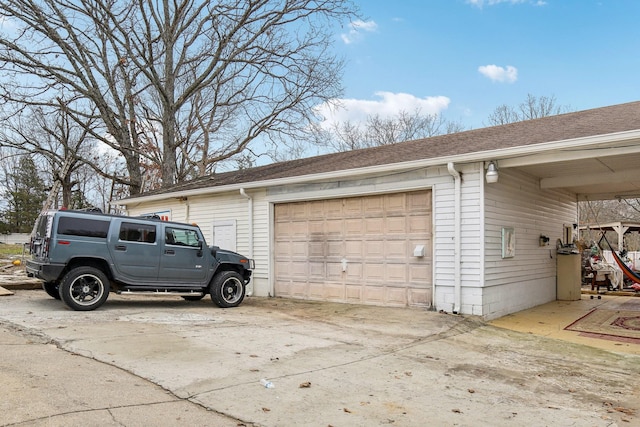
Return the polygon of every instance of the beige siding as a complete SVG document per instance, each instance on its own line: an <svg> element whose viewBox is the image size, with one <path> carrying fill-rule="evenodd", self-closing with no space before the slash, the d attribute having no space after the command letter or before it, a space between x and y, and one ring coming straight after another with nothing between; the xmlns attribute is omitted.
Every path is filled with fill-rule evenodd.
<svg viewBox="0 0 640 427"><path fill-rule="evenodd" d="M427 306L431 304L431 191L410 192L370 196L275 204L274 254L275 260L275 288L277 296L396 306L416 305ZM415 257L413 252L416 245L425 245L425 257Z"/></svg>

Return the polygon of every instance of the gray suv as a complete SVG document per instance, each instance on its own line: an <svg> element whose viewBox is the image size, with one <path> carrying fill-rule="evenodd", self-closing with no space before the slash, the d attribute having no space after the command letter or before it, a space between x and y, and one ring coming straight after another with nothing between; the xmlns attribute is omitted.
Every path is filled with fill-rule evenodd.
<svg viewBox="0 0 640 427"><path fill-rule="evenodd" d="M112 291L120 294L177 295L189 301L201 300L207 293L216 305L226 308L238 306L244 299L246 286L249 282L254 265L254 261L237 253L216 247L207 247L201 230L195 225L164 221L156 217L133 217L110 215L89 211L54 210L43 213L37 220L30 241L31 258L26 261L27 275L43 280L43 289L52 297L63 301L74 310L84 311L93 310L101 306Z"/></svg>

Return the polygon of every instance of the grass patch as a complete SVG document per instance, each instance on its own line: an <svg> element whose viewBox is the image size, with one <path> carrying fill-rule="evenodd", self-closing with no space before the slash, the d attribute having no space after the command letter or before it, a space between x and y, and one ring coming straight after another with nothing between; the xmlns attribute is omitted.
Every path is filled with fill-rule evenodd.
<svg viewBox="0 0 640 427"><path fill-rule="evenodd" d="M5 258L13 256L21 256L23 253L23 245L21 244L0 244L0 257L4 257Z"/></svg>

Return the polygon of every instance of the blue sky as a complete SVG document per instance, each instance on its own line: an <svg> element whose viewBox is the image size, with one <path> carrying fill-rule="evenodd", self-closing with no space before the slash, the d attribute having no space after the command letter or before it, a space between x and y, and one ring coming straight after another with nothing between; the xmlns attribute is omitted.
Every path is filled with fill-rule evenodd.
<svg viewBox="0 0 640 427"><path fill-rule="evenodd" d="M419 107L423 113L440 114L446 119L459 122L468 129L488 126L487 118L500 105L516 106L527 99L527 95L555 97L558 105L566 106L575 111L640 100L640 0L355 0L360 6L363 20L341 29L336 46L338 53L345 58L343 110L333 117L338 120L358 120L369 114L392 115L403 109L410 112Z"/></svg>

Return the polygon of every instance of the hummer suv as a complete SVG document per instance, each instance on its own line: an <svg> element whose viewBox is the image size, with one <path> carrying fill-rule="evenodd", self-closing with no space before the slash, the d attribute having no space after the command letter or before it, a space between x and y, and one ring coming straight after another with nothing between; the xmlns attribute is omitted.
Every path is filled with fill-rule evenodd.
<svg viewBox="0 0 640 427"><path fill-rule="evenodd" d="M73 310L86 311L97 309L107 300L109 293L130 294L178 295L187 300L199 300L208 294L216 305L224 308L238 306L244 299L246 286L250 280L255 261L233 252L215 246L207 247L201 229L194 225L165 221L157 217L134 217L110 215L92 211L50 210L40 215L35 224L30 243L31 258L26 261L27 275L43 280L43 289L52 297L63 301Z"/></svg>

